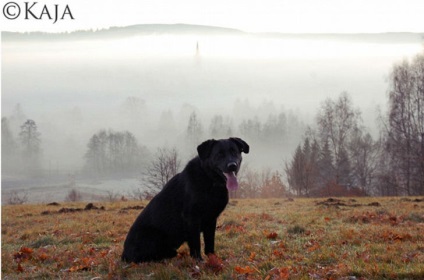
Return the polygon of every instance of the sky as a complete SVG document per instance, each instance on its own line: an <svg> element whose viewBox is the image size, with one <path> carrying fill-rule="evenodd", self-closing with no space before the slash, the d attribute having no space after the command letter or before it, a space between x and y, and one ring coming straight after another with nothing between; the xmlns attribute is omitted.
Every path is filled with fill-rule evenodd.
<svg viewBox="0 0 424 280"><path fill-rule="evenodd" d="M21 12L17 18L13 20L7 19L5 13L12 15L18 15L16 6L9 7L11 1L2 1L1 27L2 31L16 31L23 32L32 31L59 32L92 29L101 29L113 26L124 26L138 24L172 24L179 23L218 26L238 29L248 32L316 33L368 33L391 32L424 32L424 1L420 0L270 0L253 1L239 0L234 1L222 0L207 1L191 0L172 1L168 0L89 0L61 0L57 1L43 0L33 1L13 0L19 7ZM43 16L40 20L34 19L30 13L25 20L25 1L31 5L36 2L29 11L37 17ZM70 19L69 13L60 21L67 6L74 19ZM56 13L56 2L59 20L53 24ZM52 19L48 19L46 11Z"/></svg>

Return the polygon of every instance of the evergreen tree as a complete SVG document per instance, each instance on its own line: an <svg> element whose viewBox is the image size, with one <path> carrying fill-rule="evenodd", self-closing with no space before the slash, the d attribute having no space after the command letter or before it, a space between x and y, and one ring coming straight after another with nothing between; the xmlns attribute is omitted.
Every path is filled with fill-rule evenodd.
<svg viewBox="0 0 424 280"><path fill-rule="evenodd" d="M323 146L322 147L318 162L319 173L320 181L320 187L323 188L329 185L329 183L330 183L335 180L335 169L333 165L333 158L328 141L325 141Z"/></svg>
<svg viewBox="0 0 424 280"><path fill-rule="evenodd" d="M307 195L307 188L305 188L305 157L300 144L299 144L296 150L292 160L289 165L286 165L286 172L289 185L292 190L299 196L303 195Z"/></svg>
<svg viewBox="0 0 424 280"><path fill-rule="evenodd" d="M24 164L25 169L28 174L33 175L40 171L41 167L41 142L40 138L41 134L38 131L35 121L29 119L21 126L21 130L19 134L20 141L22 149L22 156Z"/></svg>
<svg viewBox="0 0 424 280"><path fill-rule="evenodd" d="M340 185L344 187L351 187L351 167L348 153L347 153L346 149L342 148L339 153L336 164L337 168L336 169L336 182Z"/></svg>

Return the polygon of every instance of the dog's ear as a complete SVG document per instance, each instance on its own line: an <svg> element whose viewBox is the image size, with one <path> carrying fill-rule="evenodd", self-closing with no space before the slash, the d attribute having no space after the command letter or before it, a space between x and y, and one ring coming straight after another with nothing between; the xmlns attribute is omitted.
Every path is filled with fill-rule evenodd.
<svg viewBox="0 0 424 280"><path fill-rule="evenodd" d="M239 148L241 152L243 152L247 154L249 153L249 149L250 149L248 144L243 140L239 138L233 137L229 139L234 142Z"/></svg>
<svg viewBox="0 0 424 280"><path fill-rule="evenodd" d="M217 141L213 139L209 140L208 140L200 144L197 148L198 154L201 160L205 160L209 157L212 150L213 146Z"/></svg>

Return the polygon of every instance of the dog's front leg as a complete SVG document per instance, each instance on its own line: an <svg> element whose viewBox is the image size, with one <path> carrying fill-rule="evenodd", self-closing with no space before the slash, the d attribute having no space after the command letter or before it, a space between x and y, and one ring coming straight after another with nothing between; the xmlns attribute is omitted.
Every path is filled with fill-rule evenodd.
<svg viewBox="0 0 424 280"><path fill-rule="evenodd" d="M188 227L188 243L190 250L190 256L195 259L202 260L200 248L201 247L200 236L200 224L201 226L200 219L198 219L192 218L190 223Z"/></svg>
<svg viewBox="0 0 424 280"><path fill-rule="evenodd" d="M217 220L216 219L212 219L214 220L209 221L203 225L203 231L205 247L205 253L206 255L210 254L214 254L214 242L215 236L216 224Z"/></svg>

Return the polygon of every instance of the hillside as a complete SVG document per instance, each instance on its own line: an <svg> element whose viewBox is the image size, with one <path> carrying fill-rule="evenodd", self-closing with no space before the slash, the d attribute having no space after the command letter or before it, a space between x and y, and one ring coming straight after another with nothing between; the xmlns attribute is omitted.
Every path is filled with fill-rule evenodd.
<svg viewBox="0 0 424 280"><path fill-rule="evenodd" d="M142 24L123 27L112 27L107 29L103 29L95 31L91 30L83 30L67 33L57 33L35 32L24 33L12 32L2 32L3 41L13 41L30 40L34 41L55 40L75 40L98 39L117 39L135 36L152 35L164 35L168 34L179 35L195 34L210 35L239 35L244 34L244 32L234 29L218 27L195 25L179 24L170 25L166 24Z"/></svg>
<svg viewBox="0 0 424 280"><path fill-rule="evenodd" d="M246 36L255 36L259 38L293 39L310 40L331 40L352 42L389 43L419 43L424 41L424 33L410 33L406 32L394 33L380 33L336 34L323 34L271 33L250 33L235 29L222 27L182 24L140 24L131 26L119 27L111 27L107 29L93 30L83 30L66 33L57 33L35 32L23 33L2 31L2 38L3 42L23 41L70 40L97 40L127 38L127 37L153 35L189 35L191 34L207 36L220 35Z"/></svg>

